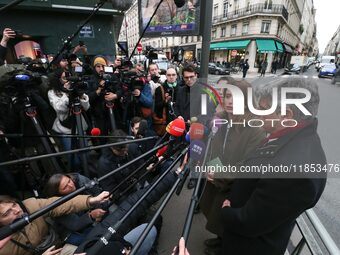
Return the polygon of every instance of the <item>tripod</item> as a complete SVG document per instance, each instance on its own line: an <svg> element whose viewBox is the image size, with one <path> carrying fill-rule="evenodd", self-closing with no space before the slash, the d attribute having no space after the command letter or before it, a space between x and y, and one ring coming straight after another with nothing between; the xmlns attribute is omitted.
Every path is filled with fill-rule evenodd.
<svg viewBox="0 0 340 255"><path fill-rule="evenodd" d="M45 150L47 154L49 154L54 152L56 151L52 149L50 142L45 135L47 135L45 130L44 130L40 124L39 120L37 118L37 114L36 107L31 104L31 100L29 96L27 96L24 100L24 111L26 115L26 116L30 118L38 135L41 135L40 139ZM57 158L51 158L49 159L55 171L55 172L59 173L63 172L59 164L56 159Z"/></svg>
<svg viewBox="0 0 340 255"><path fill-rule="evenodd" d="M85 148L86 146L86 142L84 137L84 132L82 120L82 109L79 95L75 96L71 94L70 99L71 102L71 106L70 111L71 111L75 121L73 121L72 129L72 133L73 135L77 132L78 136L80 137L76 139L80 142L78 144L80 149ZM85 176L89 176L88 164L87 163L86 153L81 153L80 156L83 168L83 172Z"/></svg>
<svg viewBox="0 0 340 255"><path fill-rule="evenodd" d="M116 125L114 113L113 111L114 105L113 101L109 101L105 100L105 106L108 110L110 120L111 128L111 132L112 132L116 129Z"/></svg>

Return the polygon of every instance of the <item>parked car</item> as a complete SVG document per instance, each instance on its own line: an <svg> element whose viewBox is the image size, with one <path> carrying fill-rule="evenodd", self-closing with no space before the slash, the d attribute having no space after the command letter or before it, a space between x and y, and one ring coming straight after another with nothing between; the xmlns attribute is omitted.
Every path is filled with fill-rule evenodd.
<svg viewBox="0 0 340 255"><path fill-rule="evenodd" d="M209 73L212 74L221 75L226 74L230 74L229 70L228 70L224 67L221 65L220 65L213 63L209 63L208 65Z"/></svg>
<svg viewBox="0 0 340 255"><path fill-rule="evenodd" d="M333 77L335 75L336 69L336 65L333 63L328 63L330 64L326 64L320 69L318 77L320 78L321 77Z"/></svg>
<svg viewBox="0 0 340 255"><path fill-rule="evenodd" d="M299 74L301 72L301 68L299 64L295 63L296 64L291 64L286 68L285 69L284 74L294 74L292 73Z"/></svg>

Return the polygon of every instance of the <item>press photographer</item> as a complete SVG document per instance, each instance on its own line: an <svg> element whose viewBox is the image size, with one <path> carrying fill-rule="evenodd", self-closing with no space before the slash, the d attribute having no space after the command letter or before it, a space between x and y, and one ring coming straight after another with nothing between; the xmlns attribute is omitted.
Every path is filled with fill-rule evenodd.
<svg viewBox="0 0 340 255"><path fill-rule="evenodd" d="M117 127L115 127L118 122L120 127L121 123L121 115L118 109L119 100L122 94L119 83L119 79L117 75L113 73L113 69L107 66L107 62L105 58L99 56L94 59L93 63L94 73L91 77L89 84L88 93L90 100L91 107L90 114L93 125L101 129L103 135L107 135L111 130L111 132Z"/></svg>
<svg viewBox="0 0 340 255"><path fill-rule="evenodd" d="M86 120L86 115L82 114L89 109L90 105L88 96L85 92L87 83L81 80L81 78L72 76L68 78L68 73L58 68L50 77L50 84L51 88L48 92L49 101L56 113L56 118L52 128L57 134L64 135L79 133L79 131L85 132L88 128L88 124ZM60 138L64 150L71 150L75 145L71 138L65 137ZM81 161L73 153L69 157L69 163L71 168L79 167ZM80 126L76 125L75 118L76 112L74 108L75 106L80 108L79 116L81 120Z"/></svg>

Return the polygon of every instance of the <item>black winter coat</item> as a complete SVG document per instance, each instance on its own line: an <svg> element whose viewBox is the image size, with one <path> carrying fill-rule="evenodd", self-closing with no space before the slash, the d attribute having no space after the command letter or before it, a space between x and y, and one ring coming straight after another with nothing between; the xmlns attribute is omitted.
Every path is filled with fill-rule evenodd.
<svg viewBox="0 0 340 255"><path fill-rule="evenodd" d="M279 255L284 254L286 248L297 217L306 210L315 206L323 191L326 183L326 173L313 175L309 173L292 173L288 176L287 172L284 179L257 178L249 179L239 179L235 180L228 198L231 203L231 207L221 209L223 222L225 229L223 239L223 255L247 255L251 254L272 255ZM278 166L282 164L288 166L292 165L317 164L326 165L325 155L317 131L317 120L302 129L295 129L257 149L244 161L244 165L251 166L267 165Z"/></svg>

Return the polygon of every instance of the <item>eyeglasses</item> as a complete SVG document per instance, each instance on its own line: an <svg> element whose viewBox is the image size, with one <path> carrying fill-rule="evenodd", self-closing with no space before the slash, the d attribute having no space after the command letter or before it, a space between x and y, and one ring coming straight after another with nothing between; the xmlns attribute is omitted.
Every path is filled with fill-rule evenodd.
<svg viewBox="0 0 340 255"><path fill-rule="evenodd" d="M195 78L195 76L188 76L186 77L182 77L186 80L187 80Z"/></svg>
<svg viewBox="0 0 340 255"><path fill-rule="evenodd" d="M176 76L176 74L166 74L166 76Z"/></svg>

